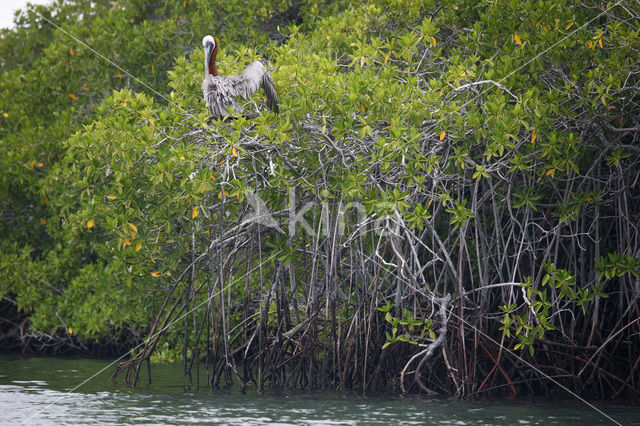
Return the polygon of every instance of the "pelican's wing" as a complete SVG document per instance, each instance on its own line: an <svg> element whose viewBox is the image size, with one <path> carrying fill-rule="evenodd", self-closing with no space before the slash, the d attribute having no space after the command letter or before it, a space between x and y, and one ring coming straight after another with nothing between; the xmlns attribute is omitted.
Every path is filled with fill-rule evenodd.
<svg viewBox="0 0 640 426"><path fill-rule="evenodd" d="M267 105L273 112L277 114L279 113L279 109L276 92L273 80L269 73L265 73L262 82L262 87L264 91L265 95L267 99Z"/></svg>
<svg viewBox="0 0 640 426"><path fill-rule="evenodd" d="M263 64L259 61L254 61L240 74L231 78L238 93L242 95L246 99L250 98L261 86L263 88L267 101L267 106L276 113L278 113L278 108L277 97L273 81Z"/></svg>
<svg viewBox="0 0 640 426"><path fill-rule="evenodd" d="M267 72L263 64L258 61L254 61L240 74L233 77L235 87L240 94L246 99L250 98L259 88L264 74Z"/></svg>
<svg viewBox="0 0 640 426"><path fill-rule="evenodd" d="M204 80L202 87L204 99L208 108L214 117L223 117L228 115L227 108L235 107L235 112L241 112L241 107L236 103L235 98L239 93L233 77L219 76L208 75Z"/></svg>

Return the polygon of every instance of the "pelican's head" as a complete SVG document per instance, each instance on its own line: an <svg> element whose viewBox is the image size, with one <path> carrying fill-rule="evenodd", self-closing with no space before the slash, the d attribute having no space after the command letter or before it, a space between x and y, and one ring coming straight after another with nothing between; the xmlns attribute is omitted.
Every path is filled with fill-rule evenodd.
<svg viewBox="0 0 640 426"><path fill-rule="evenodd" d="M210 64L211 62L211 57L218 44L218 40L210 35L206 35L202 40L202 44L204 49L205 59L205 76L209 75L213 71Z"/></svg>
<svg viewBox="0 0 640 426"><path fill-rule="evenodd" d="M206 49L208 44L211 44L211 49L215 48L216 42L214 37L210 35L207 35L203 38L202 43L203 47Z"/></svg>

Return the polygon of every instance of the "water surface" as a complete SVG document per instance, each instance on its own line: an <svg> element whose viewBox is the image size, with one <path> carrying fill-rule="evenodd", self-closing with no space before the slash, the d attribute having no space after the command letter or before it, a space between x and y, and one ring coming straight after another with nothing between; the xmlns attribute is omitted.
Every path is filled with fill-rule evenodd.
<svg viewBox="0 0 640 426"><path fill-rule="evenodd" d="M101 373L97 373L109 365L109 361L90 359L22 358L2 356L0 360L0 424L98 424L102 425L131 424L207 424L350 425L427 424L450 425L574 425L614 424L580 401L566 400L559 401L537 400L484 402L412 397L384 396L364 397L351 393L327 392L294 392L278 395L269 392L261 395L253 392L244 394L238 390L212 392L208 387L198 389L182 386L187 381L182 375L181 365L152 365L152 385L144 383L135 388L109 383L108 378L114 367L107 368ZM622 424L640 424L640 407L596 401L595 405Z"/></svg>

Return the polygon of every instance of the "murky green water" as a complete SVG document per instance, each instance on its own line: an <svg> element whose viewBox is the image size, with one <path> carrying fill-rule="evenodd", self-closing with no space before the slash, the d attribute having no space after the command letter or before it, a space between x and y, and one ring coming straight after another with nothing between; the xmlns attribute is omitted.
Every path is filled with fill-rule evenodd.
<svg viewBox="0 0 640 426"><path fill-rule="evenodd" d="M108 365L108 361L85 359L36 358L25 359L2 356L0 360L0 424L188 424L314 424L321 425L412 424L490 425L542 424L573 425L612 424L609 420L582 403L569 401L466 402L428 398L378 396L365 398L357 395L333 392L290 393L283 395L244 394L239 391L213 392L209 389L191 390L182 386L185 382L179 365L155 365L152 371L153 383L135 388L115 385L107 381L112 369L96 374ZM640 406L607 404L596 402L597 406L622 424L640 424ZM94 375L92 379L75 390L71 390Z"/></svg>

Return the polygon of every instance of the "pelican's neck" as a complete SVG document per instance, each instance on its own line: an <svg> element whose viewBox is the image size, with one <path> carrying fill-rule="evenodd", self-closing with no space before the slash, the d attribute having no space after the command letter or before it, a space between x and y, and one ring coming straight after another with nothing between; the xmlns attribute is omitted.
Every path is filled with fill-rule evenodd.
<svg viewBox="0 0 640 426"><path fill-rule="evenodd" d="M219 73L216 67L216 58L218 51L218 45L217 42L212 53L209 60L209 74L214 75L214 76L219 75Z"/></svg>

